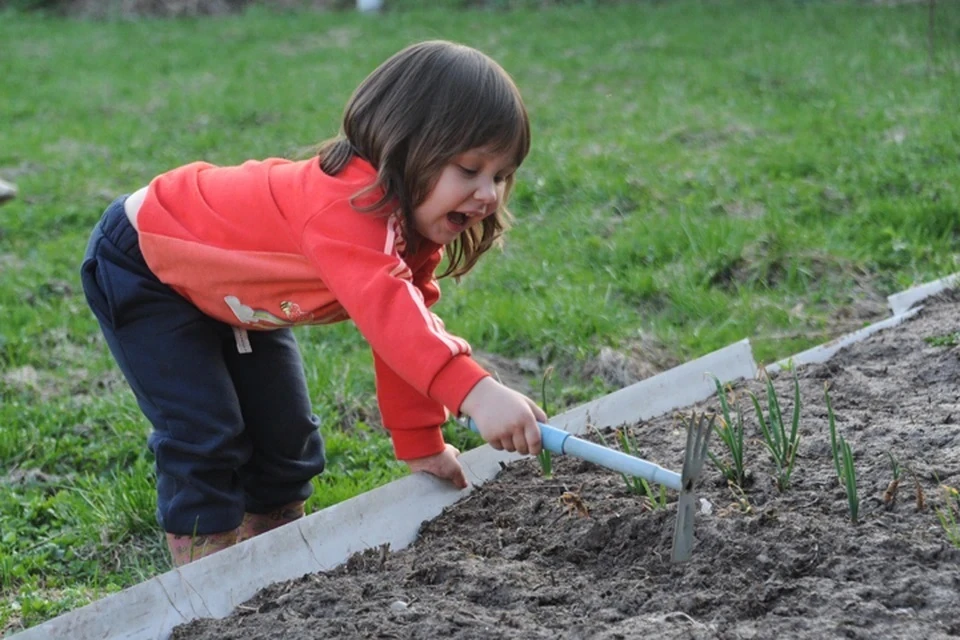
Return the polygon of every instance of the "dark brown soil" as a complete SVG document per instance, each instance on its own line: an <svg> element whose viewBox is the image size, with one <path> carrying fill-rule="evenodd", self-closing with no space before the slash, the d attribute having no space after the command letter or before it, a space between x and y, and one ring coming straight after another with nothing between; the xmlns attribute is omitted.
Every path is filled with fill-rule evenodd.
<svg viewBox="0 0 960 640"><path fill-rule="evenodd" d="M225 620L198 620L174 630L175 639L338 638L819 638L960 638L960 550L950 544L935 512L945 504L940 485L960 485L960 346L935 346L924 340L960 332L960 295L950 294L931 300L915 319L843 350L827 363L799 368L802 408L800 455L790 488L780 493L772 481L773 464L761 441L752 405L742 399L748 434L746 463L751 475L742 497L725 484L716 468L708 464L699 490L709 512L698 513L693 560L680 566L669 563L675 513L675 495L665 509L653 509L629 492L621 476L573 459L556 459L555 479L545 480L533 459L516 463L424 527L416 544L400 552L378 550L355 556L343 568L268 587ZM838 430L854 449L861 502L859 524L850 523L845 492L838 485L832 459L823 389L829 381ZM683 438L674 415L631 426L644 456L679 471ZM881 497L893 477L888 451L904 468L895 503L887 506ZM774 380L787 417L792 410L792 377L783 373ZM590 513L586 516L562 498L563 493L576 494ZM762 382L752 381L740 386L757 394L766 409ZM924 494L924 506L918 510L913 472ZM716 408L716 397L696 408ZM722 443L714 438L712 449L722 455Z"/></svg>

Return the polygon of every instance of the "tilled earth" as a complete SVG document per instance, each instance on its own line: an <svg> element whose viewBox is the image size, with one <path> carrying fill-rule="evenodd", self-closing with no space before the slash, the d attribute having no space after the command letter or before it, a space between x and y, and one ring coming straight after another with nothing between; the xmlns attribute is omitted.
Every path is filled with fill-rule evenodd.
<svg viewBox="0 0 960 640"><path fill-rule="evenodd" d="M748 381L735 389L746 422L746 480L741 491L727 484L715 466L707 464L701 484L693 560L678 566L669 561L677 499L672 491L661 509L631 492L621 476L573 459L555 458L555 477L544 479L535 460L517 463L424 526L416 543L404 551L374 550L356 556L340 569L270 586L223 620L196 620L173 631L175 639L424 638L434 639L537 638L939 638L960 637L960 550L950 543L937 514L946 508L943 486L960 486L960 346L960 295L949 293L927 301L919 316L839 352L826 364L799 367L802 441L790 486L781 492L773 481L774 466L761 437L749 390L767 407L763 381ZM624 427L634 436L642 456L679 471L684 439L676 414ZM854 451L860 501L859 523L850 522L846 493L836 480L823 390L828 382L838 430ZM773 378L787 421L793 409L793 379L789 371ZM891 455L902 469L894 500L883 499L893 477ZM718 408L717 397L684 411ZM726 460L722 442L714 437L711 450Z"/></svg>

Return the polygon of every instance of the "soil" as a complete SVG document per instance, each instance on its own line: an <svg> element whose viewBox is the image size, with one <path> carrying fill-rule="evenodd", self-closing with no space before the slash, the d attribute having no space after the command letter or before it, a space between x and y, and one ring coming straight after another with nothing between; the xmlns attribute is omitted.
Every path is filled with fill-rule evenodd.
<svg viewBox="0 0 960 640"><path fill-rule="evenodd" d="M950 293L931 299L915 318L842 350L827 363L799 367L802 442L790 486L781 493L773 480L774 465L762 442L753 407L744 391L752 391L766 410L763 381L747 381L736 387L747 427L746 466L750 474L741 493L727 484L716 467L708 463L698 489L700 505L692 560L679 566L669 562L677 499L672 491L664 508L651 508L650 502L629 492L621 476L571 458L555 458L555 476L545 480L535 459L520 461L424 526L416 543L401 552L379 549L356 555L339 569L268 587L224 620L197 620L174 629L174 639L343 638L638 638L960 638L960 550L950 543L936 513L946 505L942 485L960 485L960 348L944 338L960 331L960 294ZM676 470L681 466L683 437L676 414L624 427L637 438L641 455ZM834 469L824 395L828 382L838 433L848 441L854 454L861 503L858 524L851 523L846 496ZM793 408L793 377L788 371L773 378L787 420ZM890 454L903 469L894 501L882 497L893 477ZM693 408L716 410L716 397ZM723 444L715 437L711 449L723 458Z"/></svg>

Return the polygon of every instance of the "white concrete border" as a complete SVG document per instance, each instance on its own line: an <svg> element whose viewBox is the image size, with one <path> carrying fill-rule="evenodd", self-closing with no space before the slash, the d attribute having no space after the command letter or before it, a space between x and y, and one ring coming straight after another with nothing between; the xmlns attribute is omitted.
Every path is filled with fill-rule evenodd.
<svg viewBox="0 0 960 640"><path fill-rule="evenodd" d="M223 617L267 585L339 566L354 553L388 544L395 550L412 544L422 523L435 517L466 494L448 484L424 474L405 477L236 546L174 570L15 635L15 640L47 640L54 637L75 640L117 638L144 640L165 640L175 626L199 617ZM557 425L579 432L586 430L588 418L594 426L606 426L651 417L708 397L715 390L714 382L705 376L709 371L725 382L755 375L756 368L748 341L744 340L558 416ZM463 454L461 460L473 487L495 477L504 463L521 458L483 446Z"/></svg>
<svg viewBox="0 0 960 640"><path fill-rule="evenodd" d="M909 309L918 302L928 297L941 292L958 284L960 280L960 273L956 273L934 281L919 285L893 295L888 296L888 304L893 315L900 315Z"/></svg>
<svg viewBox="0 0 960 640"><path fill-rule="evenodd" d="M757 369L748 340L743 340L698 359L678 366L648 379L551 418L550 424L575 434L584 432L588 424L600 428L648 419L691 404L709 397L716 392L715 381L707 374L713 374L723 382L755 377Z"/></svg>
<svg viewBox="0 0 960 640"><path fill-rule="evenodd" d="M457 491L450 485L422 473L401 479L311 515L306 518L147 581L11 636L9 640L47 640L55 637L73 640L115 639L166 640L175 626L200 617L223 617L268 585L339 566L355 553L387 544L396 551L412 544L422 523L435 517L471 490ZM550 423L574 433L583 433L589 425L605 427L652 418L710 397L716 389L711 373L724 382L754 377L757 369L748 340L744 340L552 418ZM769 366L769 370L827 360L843 347L880 330L900 323L920 310L903 313L915 303L958 282L959 274L888 297L895 316ZM473 487L495 477L504 463L521 458L484 446L465 453L461 459Z"/></svg>
<svg viewBox="0 0 960 640"><path fill-rule="evenodd" d="M841 349L853 343L858 342L879 331L899 324L918 313L923 306L919 306L900 314L867 326L855 332L837 338L820 346L814 347L765 367L767 372L774 373L781 369L815 363L821 363L827 361Z"/></svg>

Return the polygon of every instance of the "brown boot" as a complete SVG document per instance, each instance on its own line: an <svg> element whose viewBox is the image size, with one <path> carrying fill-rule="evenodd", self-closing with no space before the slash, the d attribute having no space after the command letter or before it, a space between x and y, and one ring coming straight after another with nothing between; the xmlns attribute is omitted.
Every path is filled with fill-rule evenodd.
<svg viewBox="0 0 960 640"><path fill-rule="evenodd" d="M166 533L167 544L172 557L174 566L179 567L193 561L212 554L238 543L239 528L221 533L201 535L179 534Z"/></svg>
<svg viewBox="0 0 960 640"><path fill-rule="evenodd" d="M245 513L239 532L239 540L243 541L294 521L304 516L304 502L300 501L288 504L263 514Z"/></svg>

